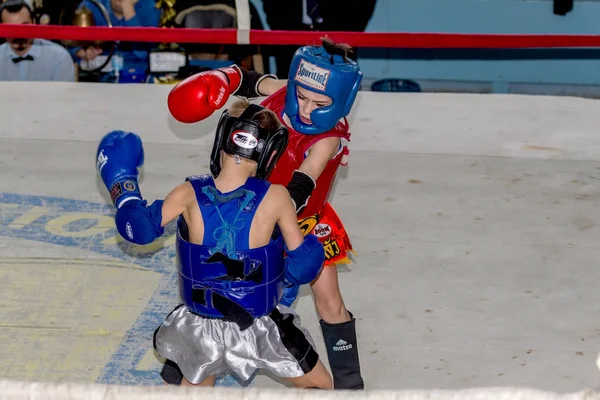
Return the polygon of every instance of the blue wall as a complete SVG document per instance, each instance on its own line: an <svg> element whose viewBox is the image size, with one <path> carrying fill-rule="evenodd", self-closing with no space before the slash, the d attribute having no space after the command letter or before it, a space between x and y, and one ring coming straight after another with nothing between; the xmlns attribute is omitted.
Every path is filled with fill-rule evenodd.
<svg viewBox="0 0 600 400"><path fill-rule="evenodd" d="M600 51L596 49L574 49L552 50L541 49L523 50L419 50L397 49L359 49L359 60L367 81L388 77L405 78L423 81L473 82L487 84L495 91L509 91L512 84L600 85ZM374 14L367 28L366 32L432 32L449 33L600 34L600 1L575 1L573 10L565 16L553 15L553 0L378 0ZM263 3L259 0L252 0L261 13Z"/></svg>

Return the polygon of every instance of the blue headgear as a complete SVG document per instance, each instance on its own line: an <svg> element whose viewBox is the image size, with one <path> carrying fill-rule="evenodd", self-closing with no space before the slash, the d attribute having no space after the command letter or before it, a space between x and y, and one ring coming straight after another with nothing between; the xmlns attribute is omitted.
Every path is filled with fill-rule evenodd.
<svg viewBox="0 0 600 400"><path fill-rule="evenodd" d="M305 46L296 51L290 66L285 103L285 112L288 116L293 128L297 131L304 134L319 134L333 129L339 120L349 114L358 92L363 75L355 61L349 59L345 62L343 56L330 54L321 46ZM299 108L296 90L298 85L308 90L328 96L332 99L332 104L326 107L315 109L310 116L312 124L306 124L301 121L299 114Z"/></svg>

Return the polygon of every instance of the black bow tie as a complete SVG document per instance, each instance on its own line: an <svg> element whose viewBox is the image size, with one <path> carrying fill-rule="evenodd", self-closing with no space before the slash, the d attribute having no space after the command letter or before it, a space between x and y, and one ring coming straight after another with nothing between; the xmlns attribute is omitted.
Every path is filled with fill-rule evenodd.
<svg viewBox="0 0 600 400"><path fill-rule="evenodd" d="M25 60L29 61L33 61L35 59L30 55L28 55L24 57L18 57L12 58L13 63L17 64L18 63Z"/></svg>

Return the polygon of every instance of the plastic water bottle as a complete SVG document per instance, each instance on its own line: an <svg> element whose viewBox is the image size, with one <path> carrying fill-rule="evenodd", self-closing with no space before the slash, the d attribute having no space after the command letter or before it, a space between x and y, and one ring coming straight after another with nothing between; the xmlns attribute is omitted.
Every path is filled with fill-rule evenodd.
<svg viewBox="0 0 600 400"><path fill-rule="evenodd" d="M120 51L116 49L112 57L111 62L116 79L116 83L120 82L119 81L120 72L123 68L124 66L124 62L123 57Z"/></svg>

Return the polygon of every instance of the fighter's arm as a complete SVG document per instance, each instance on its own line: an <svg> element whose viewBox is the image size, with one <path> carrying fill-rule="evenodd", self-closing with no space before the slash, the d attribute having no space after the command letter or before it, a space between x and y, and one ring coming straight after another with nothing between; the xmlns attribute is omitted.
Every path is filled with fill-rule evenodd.
<svg viewBox="0 0 600 400"><path fill-rule="evenodd" d="M152 242L164 234L164 227L185 212L195 198L194 189L188 181L178 186L170 192L164 200L155 200L149 207L147 201L143 199L131 199L122 204L117 210L115 217L115 223L119 232L123 238L130 242L138 244L147 244Z"/></svg>
<svg viewBox="0 0 600 400"><path fill-rule="evenodd" d="M164 200L155 200L149 207L146 200L140 199L131 199L122 204L117 210L115 217L115 221L117 229L123 238L133 243L142 245L150 243L154 241L164 233L164 227L169 223L184 213L194 199L195 195L192 187L189 183L185 182L171 191Z"/></svg>
<svg viewBox="0 0 600 400"><path fill-rule="evenodd" d="M328 163L339 150L341 143L340 138L336 137L330 137L318 141L310 148L307 156L298 169L293 173L292 178L287 187L296 209L298 213L306 206L312 192L316 186L316 182L322 173Z"/></svg>
<svg viewBox="0 0 600 400"><path fill-rule="evenodd" d="M259 73L255 71L248 71L236 65L220 68L195 74L185 79L173 87L168 96L167 103L170 113L177 121L185 123L193 123L201 121L209 117L212 113L225 105L232 94L239 97L252 98L271 95L286 84L287 80L279 80L275 75Z"/></svg>
<svg viewBox="0 0 600 400"><path fill-rule="evenodd" d="M252 98L263 96L270 96L287 84L287 79L278 79L274 74L263 74L256 71L249 71L237 66L235 68L239 71L241 78L240 84L234 95L238 96Z"/></svg>
<svg viewBox="0 0 600 400"><path fill-rule="evenodd" d="M115 216L115 224L120 235L128 241L138 244L149 244L164 233L164 226L182 213L190 202L192 187L188 188L183 184L172 191L165 200L155 200L150 206L142 196L138 181L138 167L142 166L144 159L144 152L141 138L135 133L117 130L107 132L101 140L98 147L96 156L97 170L110 195L111 199L117 210Z"/></svg>
<svg viewBox="0 0 600 400"><path fill-rule="evenodd" d="M164 200L162 207L161 227L165 226L181 215L192 205L195 200L195 193L192 185L188 182L184 182L171 191Z"/></svg>
<svg viewBox="0 0 600 400"><path fill-rule="evenodd" d="M296 212L290 200L290 196L285 186L272 184L270 189L277 205L277 224L284 239L287 249L294 250L298 248L303 242L304 238L298 224Z"/></svg>
<svg viewBox="0 0 600 400"><path fill-rule="evenodd" d="M283 87L287 85L287 79L278 79L271 77L260 80L257 86L257 90L258 94L265 96L269 96L273 94Z"/></svg>
<svg viewBox="0 0 600 400"><path fill-rule="evenodd" d="M307 156L299 168L299 170L309 175L315 181L318 179L325 168L327 164L340 149L341 140L337 137L328 137L317 142L310 148Z"/></svg>
<svg viewBox="0 0 600 400"><path fill-rule="evenodd" d="M304 237L301 232L297 222L296 212L291 203L289 194L286 188L280 185L272 185L271 188L276 199L277 223L284 239L285 243L285 249L287 254L285 272L285 278L288 284L299 285L310 283L318 276L322 268L324 261L324 250L323 246L315 236L311 234Z"/></svg>

